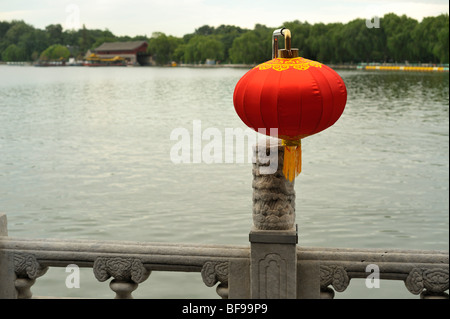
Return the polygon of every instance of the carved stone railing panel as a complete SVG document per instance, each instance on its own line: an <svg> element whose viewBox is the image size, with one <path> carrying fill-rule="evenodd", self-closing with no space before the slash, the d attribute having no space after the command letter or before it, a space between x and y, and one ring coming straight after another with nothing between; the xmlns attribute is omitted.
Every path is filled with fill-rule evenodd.
<svg viewBox="0 0 450 319"><path fill-rule="evenodd" d="M223 299L228 299L228 285L229 265L229 261L207 261L203 266L201 271L201 275L204 283L209 287L213 287L217 282L220 282L216 289L217 294Z"/></svg>
<svg viewBox="0 0 450 319"><path fill-rule="evenodd" d="M147 270L140 259L129 257L126 258L122 257L100 257L95 260L93 267L93 271L96 278L101 282L105 281L112 277L114 278L110 283L110 287L116 294L115 299L131 299L132 297L131 293L137 288L139 283L141 283L147 279L151 272L152 271Z"/></svg>
<svg viewBox="0 0 450 319"><path fill-rule="evenodd" d="M449 289L449 273L448 269L440 268L422 268L416 267L411 270L405 280L405 285L408 290L412 293L417 295L420 294L422 298L443 297L449 296L443 293Z"/></svg>
<svg viewBox="0 0 450 319"><path fill-rule="evenodd" d="M128 257L129 258L119 257L100 257L95 260L93 268L94 274L97 279L102 282L105 281L111 277L121 281L132 281L139 284L147 279L150 273L144 266L140 259Z"/></svg>
<svg viewBox="0 0 450 319"><path fill-rule="evenodd" d="M17 299L30 299L32 296L31 288L37 278L43 275L48 271L48 267L42 267L34 255L25 253L14 253L14 270L17 278L15 280L15 285L17 292Z"/></svg>
<svg viewBox="0 0 450 319"><path fill-rule="evenodd" d="M343 292L348 286L350 282L350 279L344 267L337 265L320 265L320 281L321 291L325 294L330 294L331 292L329 288L327 288L330 284L334 289L335 291L339 292ZM331 296L326 295L325 299L327 299ZM334 296L334 292L333 295L331 298Z"/></svg>
<svg viewBox="0 0 450 319"><path fill-rule="evenodd" d="M316 263L320 269L320 298L334 298L334 291L341 292L348 288L351 278L367 278L372 273L366 271L368 265L378 265L380 280L395 280L404 281L408 291L424 298L448 298L449 280L448 276L449 268L449 256L447 251L394 250L335 248L325 248L297 247L298 262Z"/></svg>

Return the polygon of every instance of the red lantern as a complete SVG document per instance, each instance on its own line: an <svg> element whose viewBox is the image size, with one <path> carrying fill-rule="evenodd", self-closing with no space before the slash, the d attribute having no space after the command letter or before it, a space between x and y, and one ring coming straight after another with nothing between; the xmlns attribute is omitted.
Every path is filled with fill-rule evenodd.
<svg viewBox="0 0 450 319"><path fill-rule="evenodd" d="M279 29L274 32L273 43L273 59L257 66L246 73L238 82L235 88L233 99L235 109L238 115L245 124L256 131L264 129L268 136L271 128L277 128L278 133L277 137L282 139L285 146L285 152L283 172L286 178L292 181L301 172L301 139L324 130L334 124L343 113L347 98L346 86L340 76L329 67L318 62L298 57L298 49L290 49L291 33L286 29ZM285 36L285 50L277 50L277 37L280 34Z"/></svg>

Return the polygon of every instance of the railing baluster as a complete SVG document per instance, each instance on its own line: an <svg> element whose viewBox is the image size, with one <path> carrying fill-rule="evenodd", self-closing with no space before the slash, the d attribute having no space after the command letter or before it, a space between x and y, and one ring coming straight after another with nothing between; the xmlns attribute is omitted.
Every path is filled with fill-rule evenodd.
<svg viewBox="0 0 450 319"><path fill-rule="evenodd" d="M31 288L37 278L43 275L48 271L48 267L42 267L37 260L35 256L31 254L21 253L14 253L14 263L15 273L17 277L15 280L15 287L17 291L17 299L28 299L32 298Z"/></svg>
<svg viewBox="0 0 450 319"><path fill-rule="evenodd" d="M426 290L422 292L420 296L421 299L449 299L449 294L445 293L446 292L436 293L430 292Z"/></svg>
<svg viewBox="0 0 450 319"><path fill-rule="evenodd" d="M218 282L220 282L216 289L217 294L223 299L228 299L229 292L228 285L229 265L229 261L207 261L203 266L201 272L202 277L203 281L208 287L212 287Z"/></svg>
<svg viewBox="0 0 450 319"><path fill-rule="evenodd" d="M17 291L17 299L31 299L32 297L31 286L35 283L35 279L23 278L17 278L14 283L15 283L15 287Z"/></svg>
<svg viewBox="0 0 450 319"><path fill-rule="evenodd" d="M228 283L221 283L217 286L216 290L217 294L223 299L228 299L229 293Z"/></svg>
<svg viewBox="0 0 450 319"><path fill-rule="evenodd" d="M320 289L320 299L334 299L335 293L335 292L332 288L328 287L325 287Z"/></svg>
<svg viewBox="0 0 450 319"><path fill-rule="evenodd" d="M420 299L448 299L449 295L445 291L449 289L449 273L448 269L440 268L428 268L414 267L409 273L405 281L405 286L411 293L416 294L420 294Z"/></svg>
<svg viewBox="0 0 450 319"><path fill-rule="evenodd" d="M131 294L138 286L138 284L146 280L151 272L145 268L141 260L137 258L127 257L100 257L95 260L93 268L94 274L97 279L102 282L112 277L114 278L110 283L110 287L116 294L115 299L131 299L133 298Z"/></svg>
<svg viewBox="0 0 450 319"><path fill-rule="evenodd" d="M126 281L114 279L111 281L109 285L112 290L116 293L115 299L133 299L131 293L138 288L138 284L131 281Z"/></svg>

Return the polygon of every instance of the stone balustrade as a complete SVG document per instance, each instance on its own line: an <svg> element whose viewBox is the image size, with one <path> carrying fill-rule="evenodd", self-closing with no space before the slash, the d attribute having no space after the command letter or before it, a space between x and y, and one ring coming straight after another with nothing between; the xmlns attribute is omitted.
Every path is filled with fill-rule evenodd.
<svg viewBox="0 0 450 319"><path fill-rule="evenodd" d="M28 239L3 236L0 242L1 259L0 298L32 298L31 286L44 275L49 267L65 267L71 264L92 268L96 279L101 282L110 280L110 287L115 293L115 298L131 298L133 291L155 271L199 272L199 281L211 288L217 285L216 290L220 297L233 299L252 298L255 294L252 287L250 270L251 256L250 246L167 244L153 243L53 239ZM380 280L395 280L404 281L407 291L425 298L449 298L445 292L449 289L448 272L449 252L439 251L356 249L296 247L296 265L295 298L332 298L336 292L342 292L349 287L352 278L366 278L370 274L365 270L368 265L375 264L380 268ZM263 269L273 262L277 269L286 262L272 253L264 257ZM285 298L289 296L282 292L277 294L273 292L259 298L269 298L274 297ZM289 276L284 272L286 281L277 286L281 290L289 285Z"/></svg>
<svg viewBox="0 0 450 319"><path fill-rule="evenodd" d="M247 264L249 259L249 248L245 247L221 245L200 245L149 243L81 240L43 239L29 239L4 236L0 238L0 246L2 266L0 281L3 290L9 290L8 294L14 295L12 288L4 288L13 284L17 292L17 298L28 298L32 296L30 289L37 279L46 273L48 267L65 267L74 264L80 267L87 267L92 268L96 279L101 282L106 281L111 278L110 287L116 294L115 298L131 298L131 293L143 282L149 277L152 271L200 272L204 283L211 287L220 282L217 292L221 296L228 297L228 282L233 280L228 274L229 266L237 267L241 264Z"/></svg>

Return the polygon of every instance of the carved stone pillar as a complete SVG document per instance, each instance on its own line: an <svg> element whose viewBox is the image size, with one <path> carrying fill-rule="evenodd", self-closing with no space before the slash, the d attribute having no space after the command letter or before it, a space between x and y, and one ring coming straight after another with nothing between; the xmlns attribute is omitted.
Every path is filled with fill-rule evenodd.
<svg viewBox="0 0 450 319"><path fill-rule="evenodd" d="M15 287L17 291L17 299L30 299L32 296L31 287L35 282L37 278L45 274L49 267L42 267L37 260L34 255L30 254L22 253L14 253L14 266L16 277L15 283Z"/></svg>
<svg viewBox="0 0 450 319"><path fill-rule="evenodd" d="M296 298L297 270L297 257L296 253L297 233L295 226L295 197L294 182L289 182L282 173L284 153L284 148L279 142L271 146L268 138L265 142L260 143L254 147L253 182L253 220L254 224L249 236L251 247L251 299L290 299Z"/></svg>
<svg viewBox="0 0 450 319"><path fill-rule="evenodd" d="M253 221L255 229L262 230L293 230L295 222L295 195L294 182L290 182L284 177L283 173L284 147L278 142L275 144L268 139L265 145L262 141L254 147L253 181L252 185L253 189Z"/></svg>
<svg viewBox="0 0 450 319"><path fill-rule="evenodd" d="M140 259L128 257L100 257L95 260L93 268L94 274L97 279L102 282L107 280L111 277L115 278L110 283L110 287L116 294L115 299L131 299L133 298L131 294L138 286L138 284L146 280L152 271L147 271Z"/></svg>

